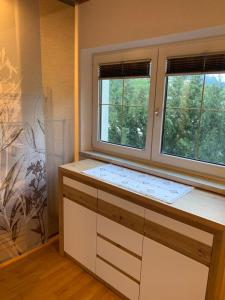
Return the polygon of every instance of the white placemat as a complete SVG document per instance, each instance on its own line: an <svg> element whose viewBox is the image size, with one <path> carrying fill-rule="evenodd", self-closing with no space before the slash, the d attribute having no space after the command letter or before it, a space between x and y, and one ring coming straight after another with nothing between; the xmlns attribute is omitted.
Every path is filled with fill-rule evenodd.
<svg viewBox="0 0 225 300"><path fill-rule="evenodd" d="M135 171L125 168L110 164L83 171L85 174L102 180L127 189L144 195L150 197L152 197L161 201L171 204L173 203L193 189L193 187L171 181L154 176Z"/></svg>

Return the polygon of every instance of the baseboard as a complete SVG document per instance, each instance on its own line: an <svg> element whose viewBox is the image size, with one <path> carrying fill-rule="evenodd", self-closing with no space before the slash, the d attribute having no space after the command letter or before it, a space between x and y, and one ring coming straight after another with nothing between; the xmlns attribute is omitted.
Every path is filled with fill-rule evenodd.
<svg viewBox="0 0 225 300"><path fill-rule="evenodd" d="M59 240L59 236L58 234L50 238L49 239L46 243L36 247L26 252L21 255L15 257L5 262L1 263L0 264L0 270L13 264L14 263L15 263L43 249L50 246L50 245Z"/></svg>

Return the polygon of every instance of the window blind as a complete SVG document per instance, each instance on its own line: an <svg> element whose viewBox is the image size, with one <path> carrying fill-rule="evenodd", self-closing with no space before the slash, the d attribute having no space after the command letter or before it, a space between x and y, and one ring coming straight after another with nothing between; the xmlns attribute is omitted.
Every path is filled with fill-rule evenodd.
<svg viewBox="0 0 225 300"><path fill-rule="evenodd" d="M194 73L221 72L225 72L225 53L223 54L213 54L201 56L184 57L178 58L169 58L167 61L167 69L166 74L171 74Z"/></svg>
<svg viewBox="0 0 225 300"><path fill-rule="evenodd" d="M113 78L117 78L138 77L149 77L150 75L150 61L137 61L135 62L126 62L111 64L105 64L99 65L99 77L100 79Z"/></svg>

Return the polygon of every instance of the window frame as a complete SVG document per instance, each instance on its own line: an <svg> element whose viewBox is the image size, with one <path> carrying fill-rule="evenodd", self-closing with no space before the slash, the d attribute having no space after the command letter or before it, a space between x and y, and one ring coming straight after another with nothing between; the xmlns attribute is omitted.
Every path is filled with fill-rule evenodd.
<svg viewBox="0 0 225 300"><path fill-rule="evenodd" d="M208 175L225 178L225 166L218 165L210 163L200 161L196 161L191 159L173 156L171 155L162 153L161 151L163 128L164 112L166 89L166 63L168 58L173 57L207 54L225 51L225 40L219 39L212 41L192 42L184 43L181 45L174 45L159 47L158 65L157 76L156 92L155 105L154 124L152 144L152 151L151 160L158 163L180 168L188 171L192 171L203 174Z"/></svg>
<svg viewBox="0 0 225 300"><path fill-rule="evenodd" d="M154 104L155 98L156 76L157 72L158 48L154 47L148 47L144 48L122 51L118 51L110 53L97 54L93 56L93 118L92 141L93 149L97 151L126 156L133 157L139 159L150 160L151 154L152 133L153 127ZM100 64L109 63L113 63L125 61L134 61L136 60L151 60L150 83L150 89L148 109L148 118L146 134L146 145L144 149L139 149L126 146L107 143L100 140L100 127L99 122L100 118L99 111L99 87L98 68Z"/></svg>

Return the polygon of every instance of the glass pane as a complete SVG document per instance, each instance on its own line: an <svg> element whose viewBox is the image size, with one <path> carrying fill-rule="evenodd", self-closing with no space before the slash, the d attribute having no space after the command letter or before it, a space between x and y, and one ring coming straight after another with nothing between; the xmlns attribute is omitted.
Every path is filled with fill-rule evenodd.
<svg viewBox="0 0 225 300"><path fill-rule="evenodd" d="M210 109L225 110L225 74L207 74L205 78L204 100L204 108Z"/></svg>
<svg viewBox="0 0 225 300"><path fill-rule="evenodd" d="M107 142L115 144L121 144L122 120L122 108L121 106L103 105L102 105L100 109L101 113L101 140Z"/></svg>
<svg viewBox="0 0 225 300"><path fill-rule="evenodd" d="M146 138L146 132L148 117L148 107L150 87L150 78L132 78L128 79L116 79L100 80L100 92L102 100L100 104L100 124L101 129L100 140L109 143L141 149L145 148Z"/></svg>
<svg viewBox="0 0 225 300"><path fill-rule="evenodd" d="M124 100L123 98L124 105L129 105L129 106L133 105L137 106L148 105L149 97L150 82L149 78L134 78L130 79L125 79L124 82Z"/></svg>
<svg viewBox="0 0 225 300"><path fill-rule="evenodd" d="M108 80L103 80L100 82L102 86L101 87L101 100L102 104L120 105L122 104L123 88L123 80L121 79L106 79Z"/></svg>
<svg viewBox="0 0 225 300"><path fill-rule="evenodd" d="M127 106L125 107L124 108L124 115L126 116L124 122L122 130L122 141L121 141L123 145L126 145L131 147L143 149L145 147L146 137L146 129L148 114L147 106L135 107L131 107Z"/></svg>
<svg viewBox="0 0 225 300"><path fill-rule="evenodd" d="M162 152L166 154L188 158L195 159L195 147L197 136L198 121L199 115L199 110L189 110L171 109L167 109L165 116L164 125L163 137L162 144Z"/></svg>
<svg viewBox="0 0 225 300"><path fill-rule="evenodd" d="M212 111L204 112L202 116L201 125L201 131L199 143L198 156L199 160L213 163L225 165L225 111L218 112Z"/></svg>
<svg viewBox="0 0 225 300"><path fill-rule="evenodd" d="M202 95L203 87L204 75L185 75L183 76L169 76L167 80L167 90L166 107L169 108L199 108L201 104Z"/></svg>
<svg viewBox="0 0 225 300"><path fill-rule="evenodd" d="M225 74L206 74L204 75L191 75L169 76L167 83L167 90L163 129L162 144L162 153L212 163L225 165Z"/></svg>

